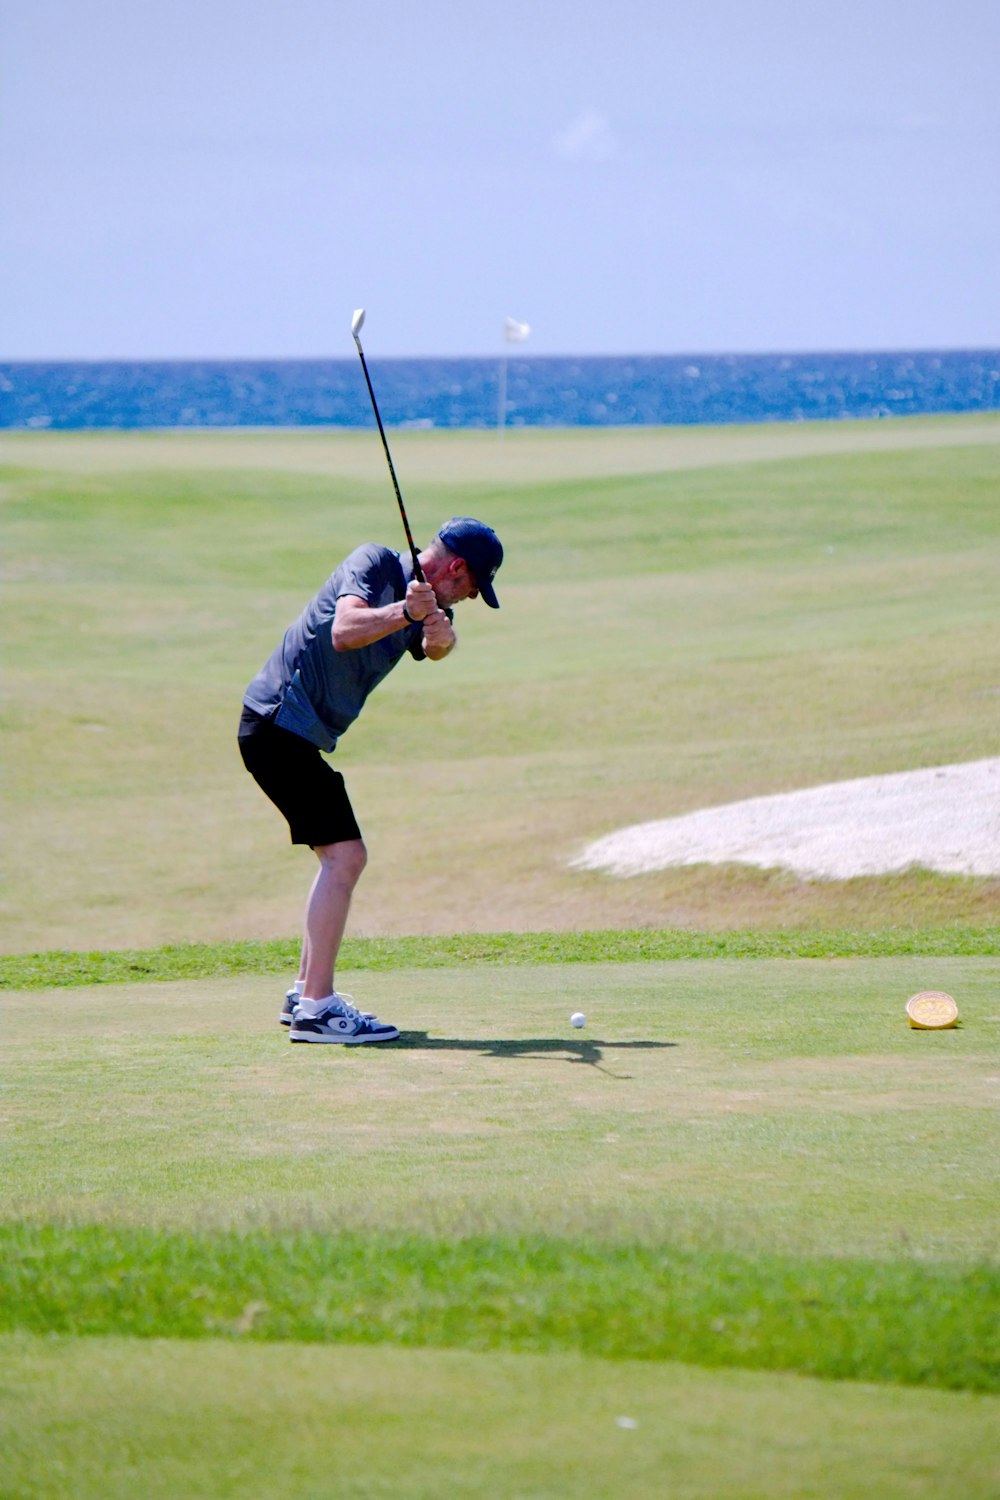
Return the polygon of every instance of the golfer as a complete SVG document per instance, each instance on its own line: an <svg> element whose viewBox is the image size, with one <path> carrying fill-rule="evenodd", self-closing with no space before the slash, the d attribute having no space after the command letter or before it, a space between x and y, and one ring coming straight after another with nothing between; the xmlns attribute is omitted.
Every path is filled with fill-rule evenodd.
<svg viewBox="0 0 1000 1500"><path fill-rule="evenodd" d="M359 714L368 696L407 652L416 660L442 661L454 648L453 605L481 596L490 608L499 608L493 581L504 554L494 530L475 518L457 517L447 523L418 558L425 582L415 580L412 557L375 544L363 544L345 559L307 606L245 691L238 745L247 770L288 821L292 843L310 845L320 863L307 900L299 975L279 1015L293 1042L357 1044L395 1040L399 1030L358 1009L334 987L335 968L353 893L368 856L341 774L324 759Z"/></svg>

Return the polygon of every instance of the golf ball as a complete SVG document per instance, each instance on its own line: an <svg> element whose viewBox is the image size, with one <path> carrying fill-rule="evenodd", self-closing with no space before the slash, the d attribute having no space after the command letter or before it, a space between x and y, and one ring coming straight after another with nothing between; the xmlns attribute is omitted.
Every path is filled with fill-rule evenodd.
<svg viewBox="0 0 1000 1500"><path fill-rule="evenodd" d="M586 1020L585 1015L579 1012L575 1012L570 1017L570 1024L576 1028L582 1028L585 1024Z"/></svg>

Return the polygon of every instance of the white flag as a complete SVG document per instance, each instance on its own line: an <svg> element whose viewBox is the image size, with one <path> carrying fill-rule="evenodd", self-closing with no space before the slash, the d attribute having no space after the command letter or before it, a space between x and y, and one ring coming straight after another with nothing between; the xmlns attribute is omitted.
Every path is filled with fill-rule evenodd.
<svg viewBox="0 0 1000 1500"><path fill-rule="evenodd" d="M527 339L531 330L529 324L507 317L505 321L505 337L508 342L521 342Z"/></svg>

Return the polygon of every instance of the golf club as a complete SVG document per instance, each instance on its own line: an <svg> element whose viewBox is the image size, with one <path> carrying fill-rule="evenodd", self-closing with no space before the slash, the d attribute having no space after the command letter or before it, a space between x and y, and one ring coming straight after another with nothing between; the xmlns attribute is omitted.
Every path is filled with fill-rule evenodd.
<svg viewBox="0 0 1000 1500"><path fill-rule="evenodd" d="M359 335L365 319L365 310L362 308L355 310L352 319L352 334L358 350L383 446L413 562L414 578L421 583L425 581L419 561L416 547L411 532L389 449L377 402L368 371Z"/></svg>

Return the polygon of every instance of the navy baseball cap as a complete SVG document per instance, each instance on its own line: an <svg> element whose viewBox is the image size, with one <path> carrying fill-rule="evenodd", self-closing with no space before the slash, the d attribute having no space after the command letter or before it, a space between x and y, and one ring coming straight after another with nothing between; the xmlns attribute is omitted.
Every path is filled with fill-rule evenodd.
<svg viewBox="0 0 1000 1500"><path fill-rule="evenodd" d="M470 517L455 517L444 525L437 534L450 550L465 561L473 575L479 593L489 607L496 609L499 605L493 585L493 579L503 560L503 548L495 532L485 523Z"/></svg>

